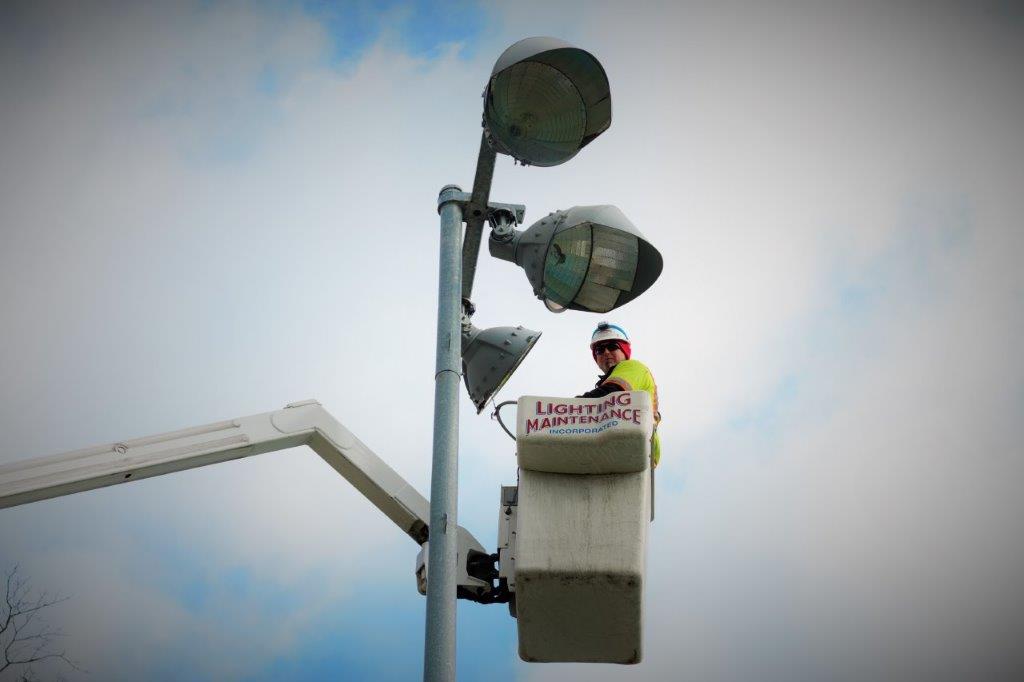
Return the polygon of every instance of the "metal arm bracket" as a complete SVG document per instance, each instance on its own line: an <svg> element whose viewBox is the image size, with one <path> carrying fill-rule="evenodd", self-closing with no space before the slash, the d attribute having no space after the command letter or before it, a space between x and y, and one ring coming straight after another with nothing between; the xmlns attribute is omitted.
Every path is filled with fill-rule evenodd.
<svg viewBox="0 0 1024 682"><path fill-rule="evenodd" d="M496 212L503 211L508 213L513 216L517 225L522 223L525 218L526 205L495 202L488 202L486 214L478 217L482 221L489 221ZM473 207L471 194L463 191L451 191L445 193L442 200L445 203L452 201L459 203L463 210L463 214L469 219L468 211ZM439 201L439 209L441 202Z"/></svg>

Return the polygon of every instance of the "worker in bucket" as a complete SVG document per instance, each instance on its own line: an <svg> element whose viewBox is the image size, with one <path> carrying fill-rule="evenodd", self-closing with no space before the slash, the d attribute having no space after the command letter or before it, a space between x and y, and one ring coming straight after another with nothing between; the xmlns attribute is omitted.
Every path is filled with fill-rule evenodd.
<svg viewBox="0 0 1024 682"><path fill-rule="evenodd" d="M637 360L631 359L631 346L628 335L622 327L602 321L593 332L590 344L592 355L602 373L593 390L576 397L587 398L602 397L616 391L645 391L650 394L654 413L654 429L651 452L653 466L657 466L660 459L660 441L656 430L660 421L657 387L653 376L647 366Z"/></svg>

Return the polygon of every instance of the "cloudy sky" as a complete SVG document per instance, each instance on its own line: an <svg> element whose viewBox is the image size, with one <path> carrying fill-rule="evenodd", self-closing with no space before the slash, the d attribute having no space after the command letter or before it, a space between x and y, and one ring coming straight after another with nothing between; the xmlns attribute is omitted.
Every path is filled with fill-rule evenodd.
<svg viewBox="0 0 1024 682"><path fill-rule="evenodd" d="M568 165L527 169L499 157L491 199L526 204L528 222L569 205L615 203L662 250L665 272L649 292L614 315L658 380L664 418L656 516L649 542L645 660L636 668L523 664L516 657L515 623L503 607L460 603L458 668L462 679L662 679L719 680L1012 679L1022 668L1017 646L1024 627L1024 502L1018 488L1024 472L1024 227L1024 52L1024 12L1014 2L658 3L202 2L187 3L3 3L0 7L0 464L260 412L313 396L420 491L429 491L437 255L436 194L448 182L470 187L479 139L480 95L496 56L522 36L555 35L595 52L610 75L613 127ZM417 547L306 447L0 511L0 567L17 564L36 586L71 598L46 615L67 633L66 648L92 680L410 679L421 675L424 605L412 578ZM476 283L477 326L523 324L545 335L500 396L576 394L593 383L595 370L585 348L597 316L547 313L517 268L482 255ZM460 522L493 548L499 486L516 480L511 442L462 398Z"/></svg>

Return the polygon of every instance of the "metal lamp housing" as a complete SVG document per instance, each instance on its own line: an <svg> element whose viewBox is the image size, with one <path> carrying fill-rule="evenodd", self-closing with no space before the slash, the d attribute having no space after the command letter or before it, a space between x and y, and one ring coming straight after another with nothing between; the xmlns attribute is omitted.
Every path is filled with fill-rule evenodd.
<svg viewBox="0 0 1024 682"><path fill-rule="evenodd" d="M487 402L508 380L538 340L542 333L519 326L481 329L471 325L462 332L462 350L463 372L466 387L479 414Z"/></svg>
<svg viewBox="0 0 1024 682"><path fill-rule="evenodd" d="M562 312L567 309L604 313L624 305L646 291L660 276L663 266L662 256L616 206L607 205L574 207L564 211L556 211L503 243L492 237L488 248L493 256L514 262L524 269L535 293L552 312Z"/></svg>
<svg viewBox="0 0 1024 682"><path fill-rule="evenodd" d="M548 37L522 39L505 50L496 62L484 94L484 126L488 141L495 151L509 155L525 165L554 166L569 160L611 125L611 103L609 83L604 69L593 55L562 40Z"/></svg>

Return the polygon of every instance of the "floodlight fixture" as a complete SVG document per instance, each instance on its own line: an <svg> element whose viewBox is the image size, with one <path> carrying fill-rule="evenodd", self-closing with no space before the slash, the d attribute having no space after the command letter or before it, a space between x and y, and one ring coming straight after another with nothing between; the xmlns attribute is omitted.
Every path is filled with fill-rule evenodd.
<svg viewBox="0 0 1024 682"><path fill-rule="evenodd" d="M463 373L466 387L479 414L493 395L497 393L512 375L540 337L542 333L521 327L497 327L482 329L466 323L462 335L462 351Z"/></svg>
<svg viewBox="0 0 1024 682"><path fill-rule="evenodd" d="M615 205L579 206L552 213L523 231L508 229L493 231L488 245L492 256L515 263L524 269L535 293L552 312L563 312L567 309L604 313L624 305L646 291L661 274L663 263L661 255Z"/></svg>
<svg viewBox="0 0 1024 682"><path fill-rule="evenodd" d="M599 61L591 54L564 41L548 37L534 37L519 41L505 50L496 62L484 94L485 101L483 119L486 139L495 151L509 155L525 165L554 166L569 160L611 125L611 98L607 76Z"/></svg>

